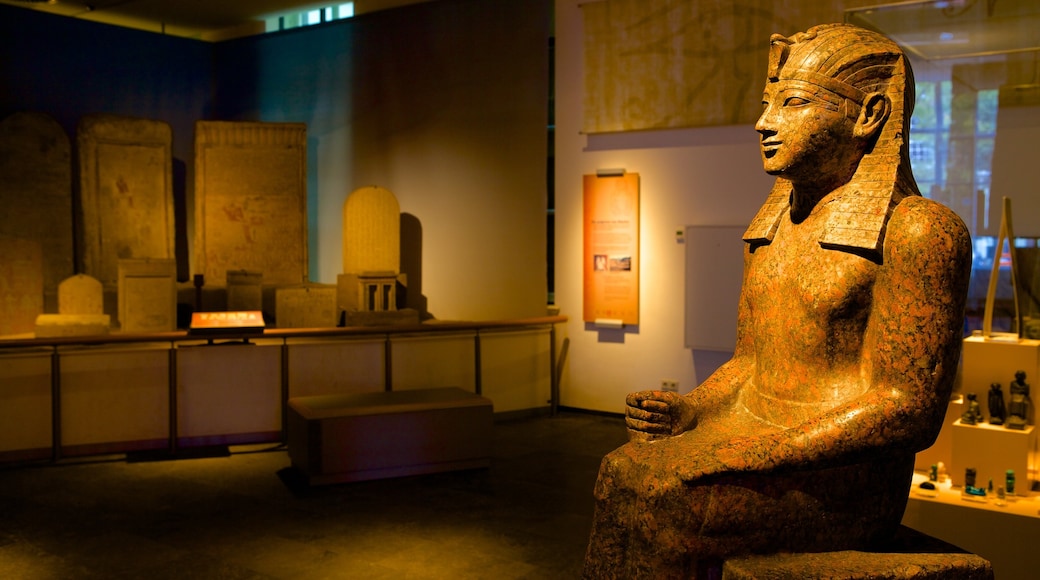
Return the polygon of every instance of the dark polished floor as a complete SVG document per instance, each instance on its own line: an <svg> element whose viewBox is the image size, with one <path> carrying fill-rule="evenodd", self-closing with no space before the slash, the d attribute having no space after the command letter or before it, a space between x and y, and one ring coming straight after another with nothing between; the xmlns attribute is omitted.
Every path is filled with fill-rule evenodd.
<svg viewBox="0 0 1040 580"><path fill-rule="evenodd" d="M415 578L559 579L578 577L591 522L593 485L600 457L626 440L623 419L565 411L556 417L544 416L495 422L494 460L488 469L310 488L297 487L288 473L289 459L284 449L268 445L232 447L230 457L131 462L120 456L61 461L57 464L0 467L0 578L34 579L113 578L293 579L356 578L367 580Z"/></svg>

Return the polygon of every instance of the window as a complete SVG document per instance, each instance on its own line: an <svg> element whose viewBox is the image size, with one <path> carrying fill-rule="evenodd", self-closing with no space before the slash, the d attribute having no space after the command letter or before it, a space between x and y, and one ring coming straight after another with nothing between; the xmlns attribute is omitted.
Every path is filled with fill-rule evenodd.
<svg viewBox="0 0 1040 580"><path fill-rule="evenodd" d="M354 2L347 2L331 6L275 16L265 19L265 32L273 32L349 18L354 16Z"/></svg>

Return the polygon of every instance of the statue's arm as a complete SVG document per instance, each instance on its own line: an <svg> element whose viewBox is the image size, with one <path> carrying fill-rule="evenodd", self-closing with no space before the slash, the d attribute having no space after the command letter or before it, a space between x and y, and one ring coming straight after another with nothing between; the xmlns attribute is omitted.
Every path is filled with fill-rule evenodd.
<svg viewBox="0 0 1040 580"><path fill-rule="evenodd" d="M694 428L708 413L717 412L730 406L736 398L739 388L751 376L754 358L752 354L751 336L747 331L749 315L745 286L743 283L738 304L737 340L733 357L721 366L707 379L686 395L653 390L630 393L626 399L626 422L629 429L637 438L650 438L674 436ZM744 278L746 282L749 261L752 256L745 246L744 255Z"/></svg>
<svg viewBox="0 0 1040 580"><path fill-rule="evenodd" d="M718 445L708 461L692 466L684 477L692 479L719 472L761 471L779 468L807 468L851 463L886 454L890 450L919 451L932 443L940 429L956 371L963 334L964 307L971 262L970 236L960 219L948 209L923 198L910 197L897 206L889 222L882 267L878 269L862 352L862 371L870 384L866 393L856 399L796 427L757 437L738 438Z"/></svg>

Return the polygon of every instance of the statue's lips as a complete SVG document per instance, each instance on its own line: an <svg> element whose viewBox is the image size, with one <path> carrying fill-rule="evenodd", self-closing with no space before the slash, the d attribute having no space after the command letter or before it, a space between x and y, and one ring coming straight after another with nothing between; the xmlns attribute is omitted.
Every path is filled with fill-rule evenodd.
<svg viewBox="0 0 1040 580"><path fill-rule="evenodd" d="M767 141L762 143L762 151L765 156L770 157L776 154L782 142L776 141Z"/></svg>

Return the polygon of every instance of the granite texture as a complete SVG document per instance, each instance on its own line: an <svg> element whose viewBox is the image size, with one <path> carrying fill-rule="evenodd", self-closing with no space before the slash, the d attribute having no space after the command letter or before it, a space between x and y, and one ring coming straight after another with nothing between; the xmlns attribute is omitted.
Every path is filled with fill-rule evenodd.
<svg viewBox="0 0 1040 580"><path fill-rule="evenodd" d="M738 557L724 563L721 570L722 580L798 580L817 579L840 580L992 580L994 576L991 564L986 560L935 538L906 527L900 527L892 539L880 547L880 551L869 552L848 550L822 553L784 553Z"/></svg>
<svg viewBox="0 0 1040 580"><path fill-rule="evenodd" d="M880 35L848 25L825 25L789 38L773 35L762 115L755 127L761 136L763 167L778 180L745 236L744 277L738 312L737 344L733 358L687 396L650 390L628 395L626 412L631 442L604 457L595 491L597 506L584 572L586 578L700 578L711 563L751 553L861 551L884 543L893 536L906 503L915 452L929 446L938 433L956 372L971 254L968 230L950 209L920 196L910 172L905 139L913 97L912 74L898 46Z"/></svg>

